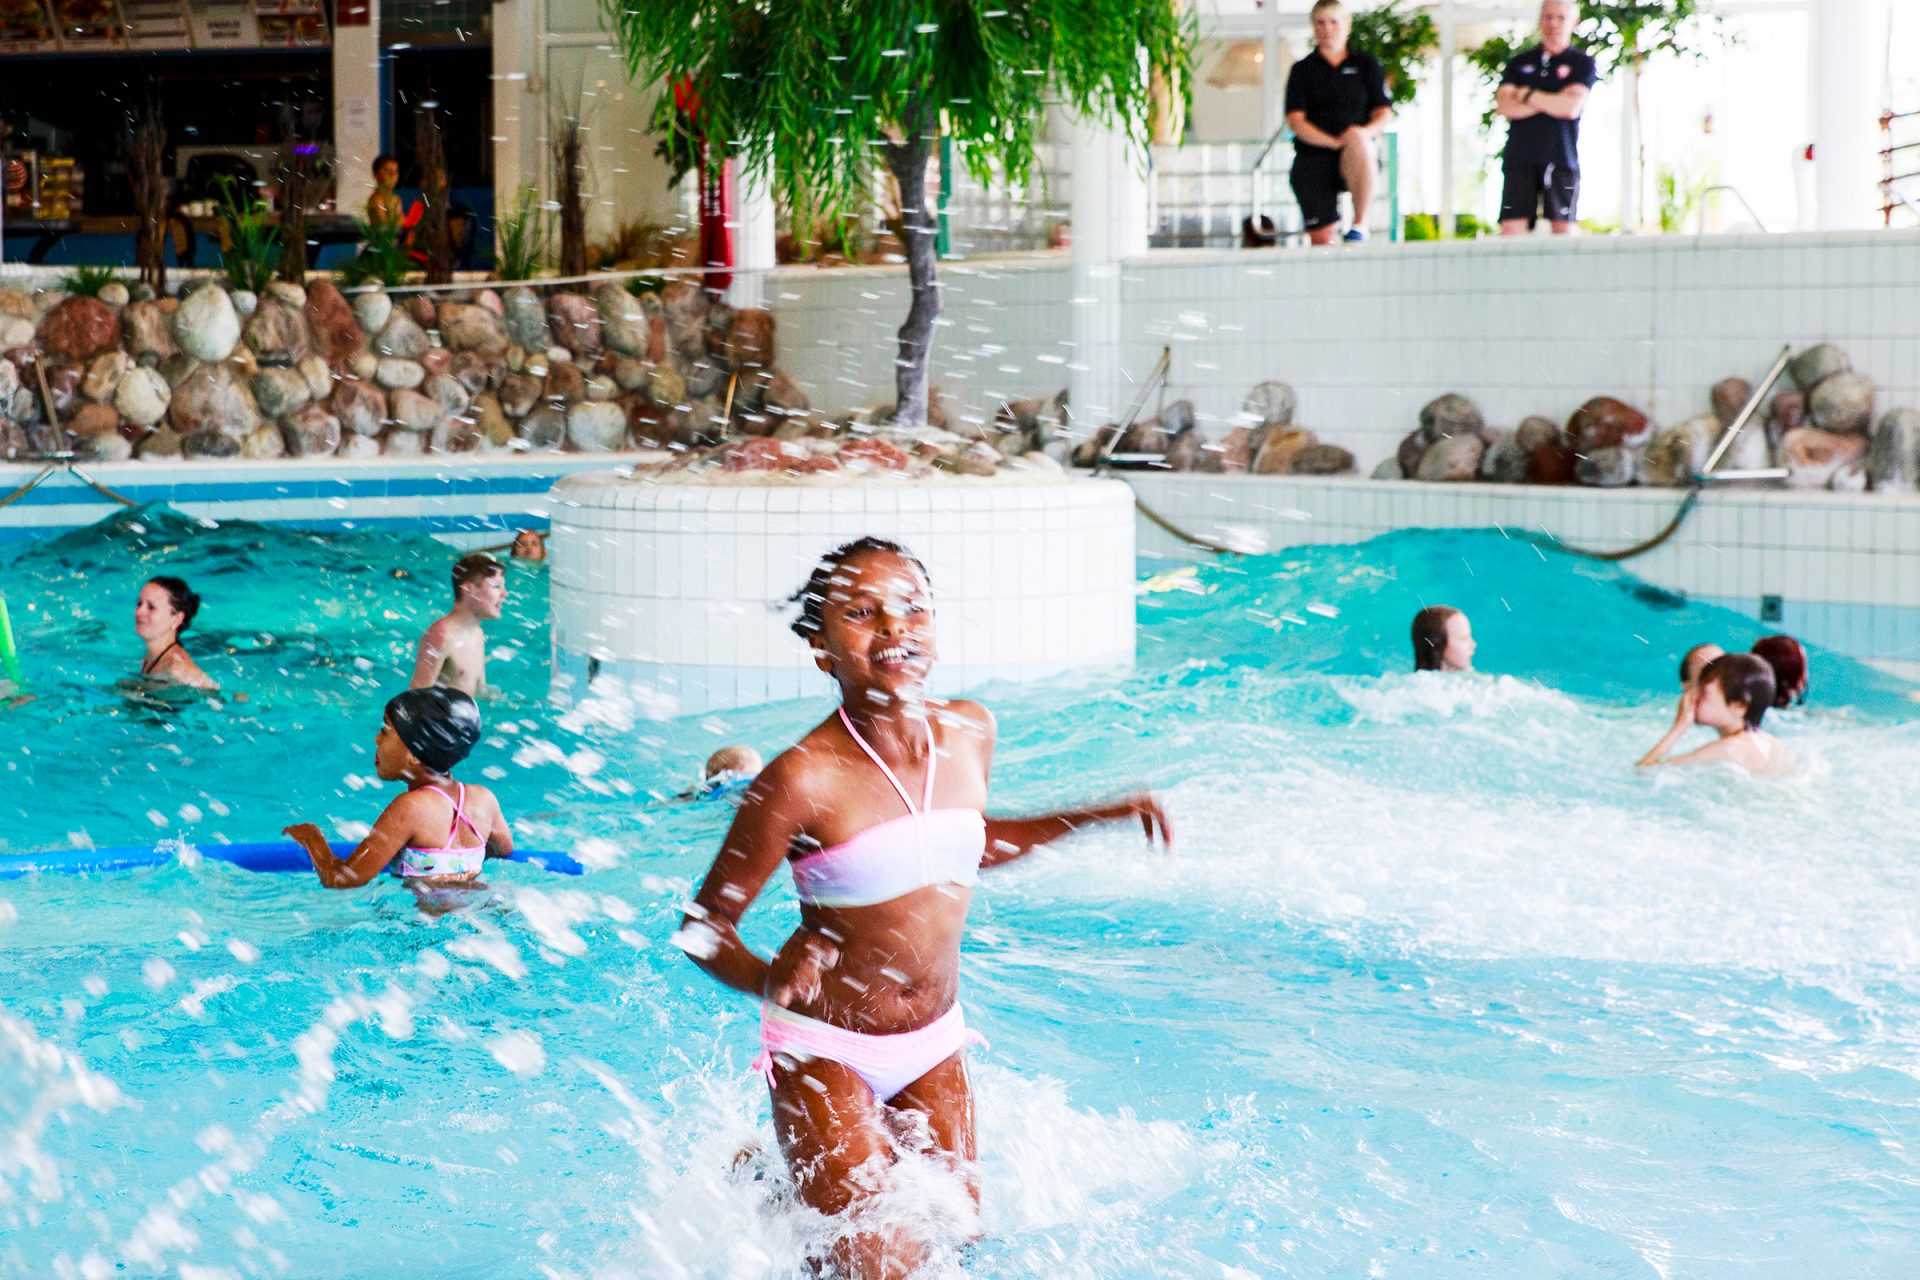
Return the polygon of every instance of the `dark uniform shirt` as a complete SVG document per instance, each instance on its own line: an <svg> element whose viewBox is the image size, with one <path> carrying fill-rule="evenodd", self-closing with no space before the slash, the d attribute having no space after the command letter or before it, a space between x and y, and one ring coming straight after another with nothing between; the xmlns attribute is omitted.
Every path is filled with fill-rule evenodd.
<svg viewBox="0 0 1920 1280"><path fill-rule="evenodd" d="M1510 134L1503 160L1511 164L1551 165L1569 170L1578 170L1578 119L1565 120L1542 114L1510 121ZM1598 78L1592 57L1573 45L1556 55L1548 55L1540 44L1522 50L1506 67L1501 84L1532 88L1537 93L1558 93L1575 84L1591 88Z"/></svg>
<svg viewBox="0 0 1920 1280"><path fill-rule="evenodd" d="M1302 111L1311 125L1336 138L1348 128L1366 124L1377 109L1390 106L1380 65L1372 56L1351 49L1339 67L1329 64L1317 48L1292 67L1285 91L1284 112ZM1297 150L1336 155L1336 150L1296 141Z"/></svg>

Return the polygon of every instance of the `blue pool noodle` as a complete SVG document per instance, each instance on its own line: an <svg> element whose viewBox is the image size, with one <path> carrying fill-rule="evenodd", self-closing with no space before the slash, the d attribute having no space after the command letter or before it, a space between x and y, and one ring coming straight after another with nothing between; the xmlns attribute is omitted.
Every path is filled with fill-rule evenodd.
<svg viewBox="0 0 1920 1280"><path fill-rule="evenodd" d="M0 854L0 881L35 874L70 874L115 872L168 865L178 859L175 849L149 846L127 846ZM274 873L312 871L311 861L304 849L288 840L194 846L202 858L227 863L248 871ZM557 874L582 875L585 867L562 851L516 850L508 861L525 863ZM358 846L352 843L334 843L329 846L338 857L348 857Z"/></svg>

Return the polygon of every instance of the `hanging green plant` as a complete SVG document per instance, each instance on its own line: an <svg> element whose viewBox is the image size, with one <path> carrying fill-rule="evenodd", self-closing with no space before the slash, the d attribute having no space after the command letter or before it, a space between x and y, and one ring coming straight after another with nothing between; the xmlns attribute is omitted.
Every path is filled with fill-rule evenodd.
<svg viewBox="0 0 1920 1280"><path fill-rule="evenodd" d="M1439 48L1438 27L1430 14L1422 10L1406 11L1401 8L1401 0L1390 0L1386 5L1354 14L1349 42L1351 47L1374 57L1380 63L1388 96L1396 107L1414 98L1418 78Z"/></svg>

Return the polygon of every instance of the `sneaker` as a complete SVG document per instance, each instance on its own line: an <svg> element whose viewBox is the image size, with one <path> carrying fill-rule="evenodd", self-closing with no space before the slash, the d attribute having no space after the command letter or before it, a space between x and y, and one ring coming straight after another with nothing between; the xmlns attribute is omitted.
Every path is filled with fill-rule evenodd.
<svg viewBox="0 0 1920 1280"><path fill-rule="evenodd" d="M1369 238L1368 233L1364 228L1354 227L1345 232L1342 238L1346 243L1365 243Z"/></svg>

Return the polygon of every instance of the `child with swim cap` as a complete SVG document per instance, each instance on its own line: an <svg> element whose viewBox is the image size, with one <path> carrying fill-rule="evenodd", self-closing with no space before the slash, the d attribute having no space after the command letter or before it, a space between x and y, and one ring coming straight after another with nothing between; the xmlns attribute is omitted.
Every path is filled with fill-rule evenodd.
<svg viewBox="0 0 1920 1280"><path fill-rule="evenodd" d="M1784 768L1791 758L1777 740L1759 729L1767 709L1775 703L1773 672L1763 660L1749 653L1717 656L1702 669L1696 687L1683 693L1676 719L1662 740L1639 761L1638 766L1733 763L1757 774ZM1681 737L1695 724L1716 730L1718 740L1674 758L1665 758Z"/></svg>
<svg viewBox="0 0 1920 1280"><path fill-rule="evenodd" d="M289 826L283 831L309 854L320 881L329 888L356 888L388 870L414 885L431 888L474 886L487 857L510 857L513 840L496 798L488 788L454 783L450 771L468 755L482 733L478 705L464 692L443 687L411 689L389 700L375 746L375 771L382 780L406 782L408 790L389 805L351 856L342 859L332 853L322 832L311 822Z"/></svg>

